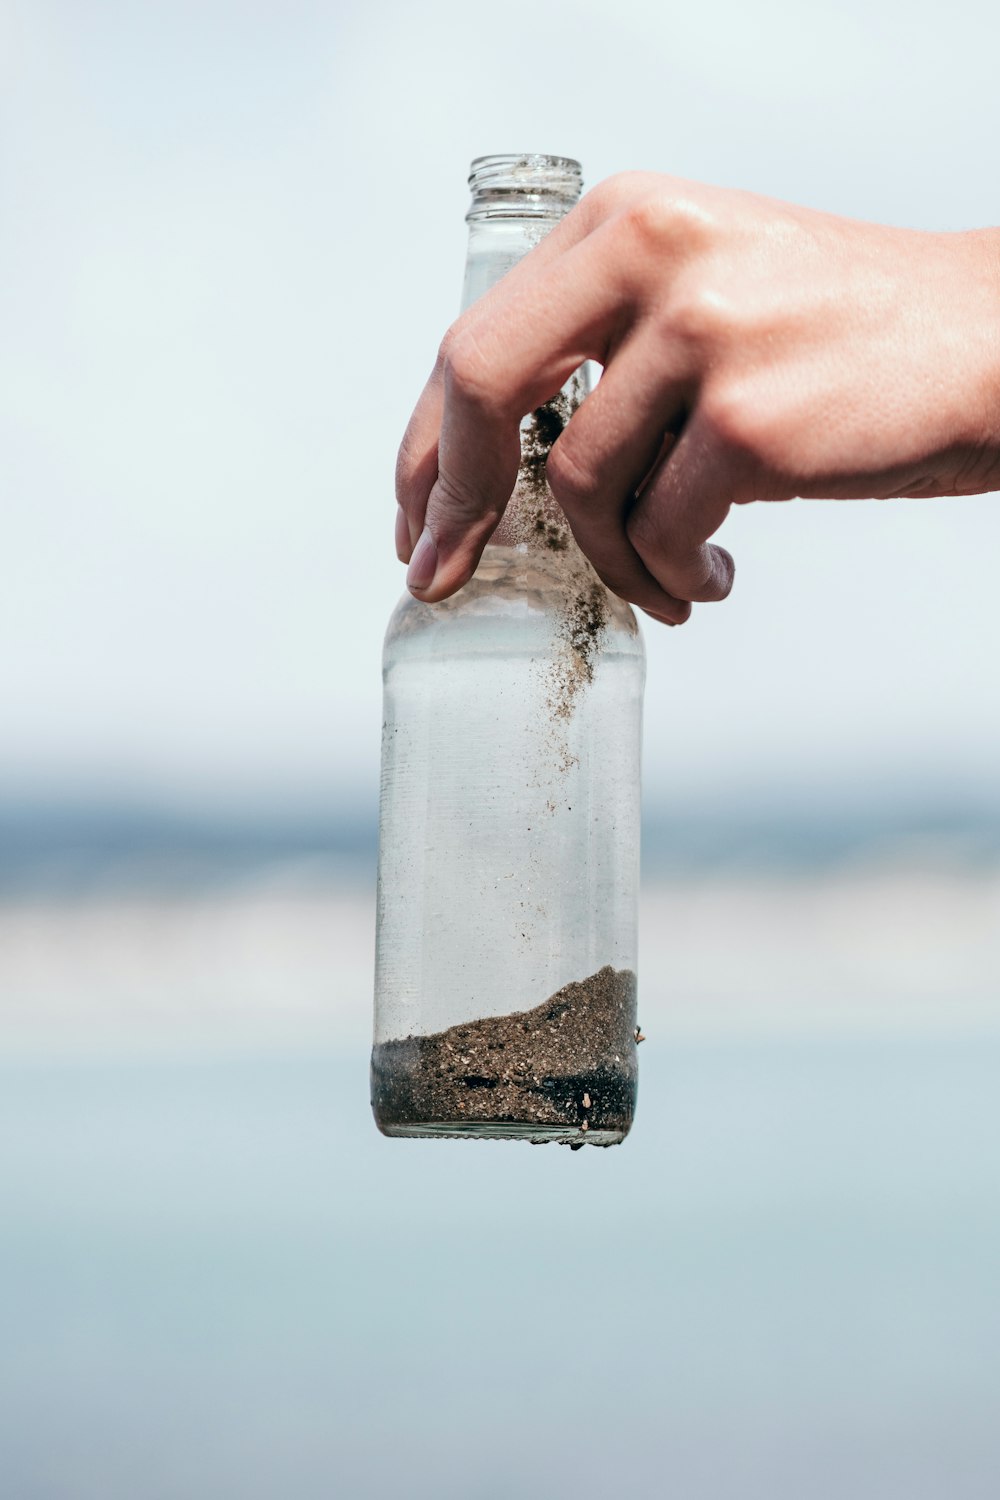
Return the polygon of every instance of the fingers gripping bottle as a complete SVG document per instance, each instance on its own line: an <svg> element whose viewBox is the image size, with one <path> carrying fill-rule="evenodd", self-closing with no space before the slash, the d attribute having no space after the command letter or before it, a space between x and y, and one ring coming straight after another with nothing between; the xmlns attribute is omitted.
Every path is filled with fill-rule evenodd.
<svg viewBox="0 0 1000 1500"><path fill-rule="evenodd" d="M385 645L375 1024L371 1071L373 1111L380 1130L391 1136L509 1138L607 1146L620 1142L631 1127L636 1097L636 964L643 647L632 609L605 588L578 548L545 480L545 456L586 393L584 370L522 423L522 461L514 494L472 580L453 598L432 606L405 596L390 620ZM580 197L580 165L551 155L482 157L473 163L464 307L481 295L546 234Z"/></svg>

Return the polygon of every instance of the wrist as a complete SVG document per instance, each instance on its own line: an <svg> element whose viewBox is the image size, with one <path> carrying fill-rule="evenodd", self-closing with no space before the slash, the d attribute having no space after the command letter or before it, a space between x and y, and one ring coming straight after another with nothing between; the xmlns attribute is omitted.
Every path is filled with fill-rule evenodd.
<svg viewBox="0 0 1000 1500"><path fill-rule="evenodd" d="M970 231L962 236L972 256L972 298L968 321L969 347L979 356L974 362L976 387L971 393L975 427L970 441L980 456L975 468L987 480L979 488L1000 488L1000 228Z"/></svg>

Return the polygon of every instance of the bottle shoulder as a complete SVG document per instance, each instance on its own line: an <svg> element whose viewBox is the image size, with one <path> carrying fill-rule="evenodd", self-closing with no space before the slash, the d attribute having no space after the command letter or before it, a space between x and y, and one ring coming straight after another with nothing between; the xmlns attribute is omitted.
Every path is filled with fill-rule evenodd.
<svg viewBox="0 0 1000 1500"><path fill-rule="evenodd" d="M597 652L644 656L642 637L632 607L606 589L585 559L522 546L488 546L472 579L453 597L431 606L405 594L391 616L385 638L386 654L423 656L462 650L466 639L471 650L481 650L485 639L491 640L499 651L529 647L538 650L546 639L564 639L567 633L590 635Z"/></svg>

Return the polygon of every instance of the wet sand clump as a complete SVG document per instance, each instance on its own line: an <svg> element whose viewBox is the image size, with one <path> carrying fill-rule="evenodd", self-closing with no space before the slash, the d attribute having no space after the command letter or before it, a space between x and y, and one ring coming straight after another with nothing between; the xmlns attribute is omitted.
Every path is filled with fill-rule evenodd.
<svg viewBox="0 0 1000 1500"><path fill-rule="evenodd" d="M636 987L634 973L606 966L584 980L566 985L534 1009L460 1023L443 1031L380 1043L373 1051L371 1072L372 1106L378 1126L387 1134L485 1136L516 1133L533 1140L561 1140L570 1145L617 1143L628 1132L634 1115L636 1088Z"/></svg>

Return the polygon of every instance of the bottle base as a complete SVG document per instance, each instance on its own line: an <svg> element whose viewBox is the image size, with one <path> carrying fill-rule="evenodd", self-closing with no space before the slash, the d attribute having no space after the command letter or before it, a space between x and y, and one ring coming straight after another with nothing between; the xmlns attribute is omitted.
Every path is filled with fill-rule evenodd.
<svg viewBox="0 0 1000 1500"><path fill-rule="evenodd" d="M494 1121L444 1120L436 1121L378 1122L380 1131L387 1137L486 1140L523 1140L533 1144L558 1143L577 1149L585 1145L608 1147L620 1144L627 1136L627 1129L582 1129L578 1126L532 1124Z"/></svg>

